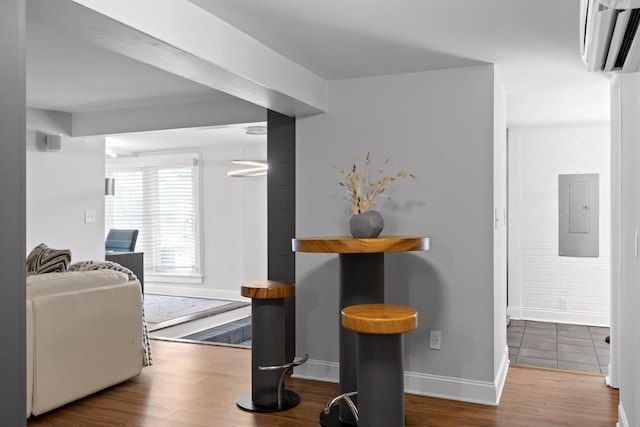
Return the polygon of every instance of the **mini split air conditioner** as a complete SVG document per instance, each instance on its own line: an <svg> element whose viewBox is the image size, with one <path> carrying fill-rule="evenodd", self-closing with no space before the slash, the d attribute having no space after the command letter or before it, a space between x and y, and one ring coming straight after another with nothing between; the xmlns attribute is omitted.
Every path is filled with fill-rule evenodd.
<svg viewBox="0 0 640 427"><path fill-rule="evenodd" d="M640 33L638 29L640 18L640 0L581 0L580 9L580 37L581 53L583 60L587 65L589 71L620 72L638 72L640 67Z"/></svg>

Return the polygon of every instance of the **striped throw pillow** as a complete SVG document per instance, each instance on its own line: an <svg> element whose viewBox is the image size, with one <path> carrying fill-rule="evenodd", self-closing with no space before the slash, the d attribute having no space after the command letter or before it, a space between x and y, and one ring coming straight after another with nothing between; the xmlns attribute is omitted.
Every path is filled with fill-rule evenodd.
<svg viewBox="0 0 640 427"><path fill-rule="evenodd" d="M40 244L33 249L29 254L26 260L26 268L27 272L34 272L37 274L56 272L63 272L67 271L71 260L71 251L67 249L57 250L59 249L53 249L44 244Z"/></svg>

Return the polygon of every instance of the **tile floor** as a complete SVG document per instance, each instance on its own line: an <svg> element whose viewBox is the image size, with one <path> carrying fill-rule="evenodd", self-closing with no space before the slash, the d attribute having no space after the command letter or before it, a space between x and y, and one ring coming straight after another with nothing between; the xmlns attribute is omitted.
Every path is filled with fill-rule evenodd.
<svg viewBox="0 0 640 427"><path fill-rule="evenodd" d="M511 363L522 364L567 370L596 373L607 374L610 354L609 345L604 339L609 335L609 328L578 325L560 324L521 320L511 320L507 329L507 341L509 349L509 355Z"/></svg>

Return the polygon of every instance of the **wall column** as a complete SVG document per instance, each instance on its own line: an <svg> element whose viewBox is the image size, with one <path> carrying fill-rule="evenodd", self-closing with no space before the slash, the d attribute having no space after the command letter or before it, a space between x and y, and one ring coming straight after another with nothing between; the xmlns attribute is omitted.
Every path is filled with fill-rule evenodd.
<svg viewBox="0 0 640 427"><path fill-rule="evenodd" d="M2 240L0 247L0 270L4 276L0 288L0 323L3 327L0 332L0 376L2 383L0 390L0 419L3 425L26 426L26 303L25 268L25 232L26 204L25 200L26 164L26 148L25 144L26 126L25 45L25 0L3 0L0 4L0 77L0 193L3 199L0 205L0 233Z"/></svg>
<svg viewBox="0 0 640 427"><path fill-rule="evenodd" d="M268 279L295 283L295 255L292 250L292 240L295 236L295 166L296 162L295 137L295 118L284 115L274 111L268 110L267 120L268 124L267 157L269 168L267 185L268 201L267 213L268 217ZM295 355L295 296L285 300L285 310L286 360L291 362Z"/></svg>

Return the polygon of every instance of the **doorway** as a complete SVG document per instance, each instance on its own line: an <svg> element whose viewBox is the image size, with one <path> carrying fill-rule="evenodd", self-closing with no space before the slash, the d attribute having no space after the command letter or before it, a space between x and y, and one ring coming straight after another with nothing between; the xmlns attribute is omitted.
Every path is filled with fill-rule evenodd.
<svg viewBox="0 0 640 427"><path fill-rule="evenodd" d="M510 129L508 134L509 238L508 277L508 314L511 319L508 334L512 362L519 360L527 332L536 333L540 343L544 334L552 340L524 352L539 359L541 364L559 364L558 360L575 353L575 363L586 359L578 347L570 347L578 344L591 345L592 361L601 364L608 364L607 343L602 343L610 326L610 143L609 124ZM599 173L599 256L591 257L559 256L559 201L558 184L559 174ZM567 342L559 337L585 341Z"/></svg>

